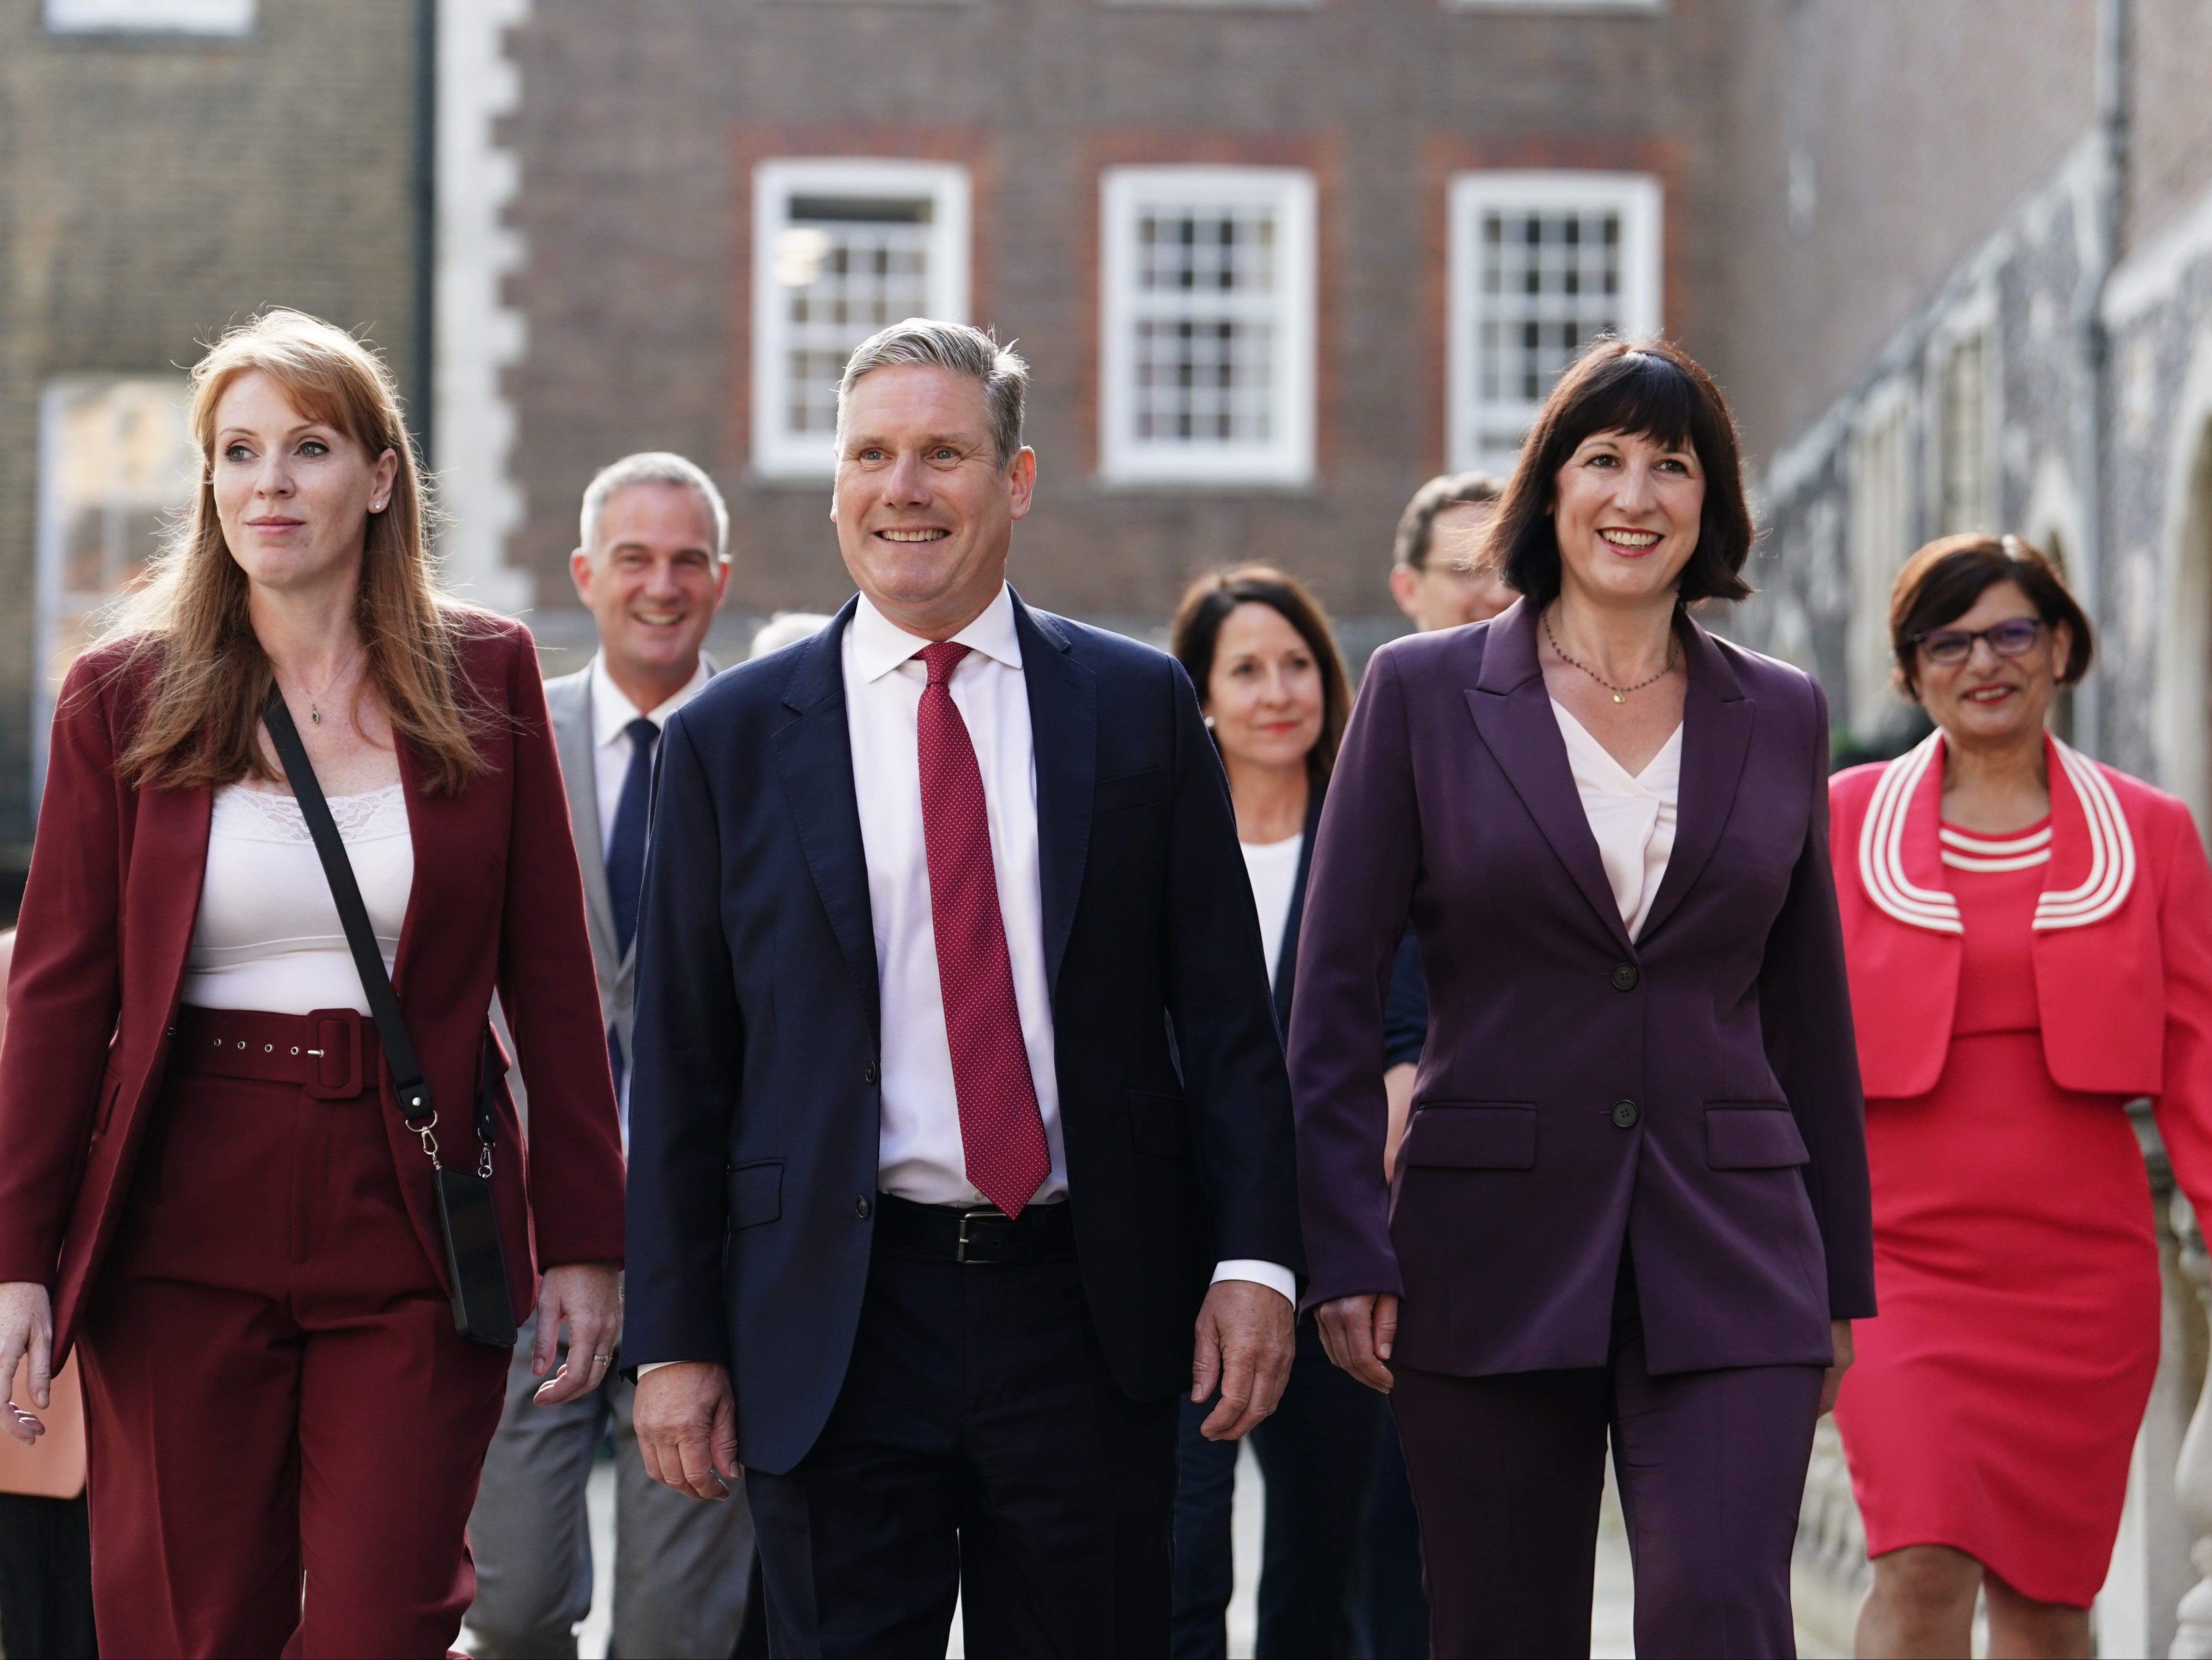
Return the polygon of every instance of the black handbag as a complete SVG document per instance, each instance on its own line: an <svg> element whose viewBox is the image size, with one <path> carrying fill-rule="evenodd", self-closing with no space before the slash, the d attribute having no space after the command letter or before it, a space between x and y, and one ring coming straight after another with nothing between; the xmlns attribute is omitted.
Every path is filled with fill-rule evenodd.
<svg viewBox="0 0 2212 1660"><path fill-rule="evenodd" d="M517 1327L489 1183L497 1125L492 1100L495 1078L488 1037L481 1052L475 1128L482 1151L474 1171L442 1164L434 1133L438 1116L381 955L343 843L281 690L272 683L263 716L314 842L376 1025L405 1128L419 1138L430 1162L456 1329L464 1337L491 1347L513 1347L517 1341Z"/></svg>

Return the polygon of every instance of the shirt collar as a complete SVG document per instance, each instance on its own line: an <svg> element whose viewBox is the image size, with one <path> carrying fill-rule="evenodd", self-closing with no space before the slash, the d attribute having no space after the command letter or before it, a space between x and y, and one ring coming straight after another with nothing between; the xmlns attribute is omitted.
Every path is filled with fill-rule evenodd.
<svg viewBox="0 0 2212 1660"><path fill-rule="evenodd" d="M629 722L639 717L641 712L614 681L605 665L604 652L595 653L590 666L590 684L595 745L605 746L623 735ZM702 655L684 686L644 716L659 726L697 694L710 679L710 671Z"/></svg>
<svg viewBox="0 0 2212 1660"><path fill-rule="evenodd" d="M855 613L848 630L862 680L872 683L916 657L931 642L901 628L883 615L864 594L859 597ZM1004 583L984 611L951 638L969 648L971 651L1019 672L1023 662L1014 621L1011 588Z"/></svg>

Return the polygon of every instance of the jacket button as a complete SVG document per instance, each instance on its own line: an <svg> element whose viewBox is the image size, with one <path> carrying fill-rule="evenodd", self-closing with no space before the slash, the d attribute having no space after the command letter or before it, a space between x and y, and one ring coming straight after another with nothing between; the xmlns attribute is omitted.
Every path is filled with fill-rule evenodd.
<svg viewBox="0 0 2212 1660"><path fill-rule="evenodd" d="M165 1028L164 1036L165 1039L173 1040L178 1037L179 1028L173 1025Z"/></svg>
<svg viewBox="0 0 2212 1660"><path fill-rule="evenodd" d="M1638 1122L1640 1116L1639 1109L1632 1100L1623 1099L1615 1104L1611 1111L1612 1120L1617 1127L1626 1129L1632 1128Z"/></svg>
<svg viewBox="0 0 2212 1660"><path fill-rule="evenodd" d="M1624 992L1632 991L1638 984L1640 975L1638 967L1631 963L1621 963L1612 970L1611 982L1615 989Z"/></svg>
<svg viewBox="0 0 2212 1660"><path fill-rule="evenodd" d="M856 1215L861 1219L866 1220L871 1216L872 1208L870 1199L864 1195L855 1198L854 1206Z"/></svg>
<svg viewBox="0 0 2212 1660"><path fill-rule="evenodd" d="M878 1080L878 1069L876 1064L872 1061L864 1065L863 1074L864 1082L872 1086Z"/></svg>

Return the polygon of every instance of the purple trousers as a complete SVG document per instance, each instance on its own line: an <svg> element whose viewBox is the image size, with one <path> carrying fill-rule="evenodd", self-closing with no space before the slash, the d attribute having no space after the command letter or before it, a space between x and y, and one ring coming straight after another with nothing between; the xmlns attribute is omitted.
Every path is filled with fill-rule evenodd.
<svg viewBox="0 0 2212 1660"><path fill-rule="evenodd" d="M1814 1366L1771 1366L1650 1377L1640 1335L1620 1347L1609 1367L1460 1377L1397 1367L1392 1399L1419 1518L1437 1657L1589 1655L1595 1543L1609 1430L1635 1569L1635 1649L1642 1660L1674 1657L1794 1657L1790 1568L1823 1372Z"/></svg>

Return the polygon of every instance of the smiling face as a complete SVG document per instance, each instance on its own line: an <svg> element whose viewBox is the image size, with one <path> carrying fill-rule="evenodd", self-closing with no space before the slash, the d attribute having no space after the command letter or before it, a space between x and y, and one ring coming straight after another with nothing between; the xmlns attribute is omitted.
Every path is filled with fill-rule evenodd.
<svg viewBox="0 0 2212 1660"><path fill-rule="evenodd" d="M1247 600L1237 605L1221 623L1203 703L1217 742L1233 774L1237 763L1274 769L1300 766L1322 736L1325 695L1320 665L1298 630L1272 605Z"/></svg>
<svg viewBox="0 0 2212 1660"><path fill-rule="evenodd" d="M212 485L217 516L230 554L256 587L278 592L307 592L358 577L368 513L388 506L398 460L391 449L373 457L340 428L302 413L276 380L255 369L239 375L222 394L216 409Z"/></svg>
<svg viewBox="0 0 2212 1660"><path fill-rule="evenodd" d="M1918 651L1915 673L1919 700L1953 745L1981 748L2039 741L2071 646L2072 632L2063 621L2045 624L2029 649L2019 657L2001 657L1987 639L1976 639L1964 660L1949 666L1931 662L1924 647ZM1942 631L1980 632L2014 619L2039 620L2036 605L2016 583L2002 581L1985 588L1965 613L1942 626Z"/></svg>
<svg viewBox="0 0 2212 1660"><path fill-rule="evenodd" d="M1028 512L1035 477L1035 454L1024 447L1003 465L995 454L982 382L929 364L876 368L855 382L847 398L832 511L845 563L856 585L888 619L913 634L937 640L950 638L988 606L1004 582L1012 524Z"/></svg>
<svg viewBox="0 0 2212 1660"><path fill-rule="evenodd" d="M1705 471L1694 449L1635 434L1600 431L1583 440L1556 473L1553 515L1564 591L1588 602L1613 606L1670 603L1683 569L1695 551L1699 539L1705 490Z"/></svg>
<svg viewBox="0 0 2212 1660"><path fill-rule="evenodd" d="M689 680L728 580L728 565L717 556L715 518L696 490L680 483L650 481L623 485L607 496L597 520L596 548L572 554L571 571L580 599L592 611L609 671L620 686L657 686Z"/></svg>

